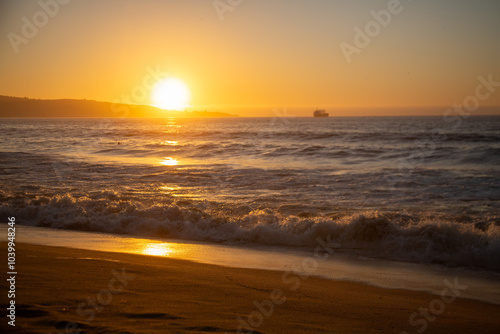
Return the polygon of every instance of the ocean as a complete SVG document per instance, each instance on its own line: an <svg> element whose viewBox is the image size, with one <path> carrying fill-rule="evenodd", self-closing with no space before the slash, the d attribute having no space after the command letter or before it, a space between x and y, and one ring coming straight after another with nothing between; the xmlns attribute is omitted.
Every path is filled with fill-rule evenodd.
<svg viewBox="0 0 500 334"><path fill-rule="evenodd" d="M484 116L450 120L439 117L277 118L139 119L2 119L0 123L0 220L7 223L7 217L15 216L17 224L52 228L128 235L138 237L177 239L250 247L272 246L287 249L315 250L318 238L331 238L338 253L360 257L500 272L500 117Z"/></svg>

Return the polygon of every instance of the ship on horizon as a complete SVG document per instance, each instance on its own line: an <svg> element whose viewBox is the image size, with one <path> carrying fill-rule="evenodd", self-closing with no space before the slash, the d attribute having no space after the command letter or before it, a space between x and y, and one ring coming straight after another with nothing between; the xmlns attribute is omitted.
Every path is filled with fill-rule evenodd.
<svg viewBox="0 0 500 334"><path fill-rule="evenodd" d="M314 112L314 117L329 117L329 114L325 112L327 111L323 109L316 109Z"/></svg>

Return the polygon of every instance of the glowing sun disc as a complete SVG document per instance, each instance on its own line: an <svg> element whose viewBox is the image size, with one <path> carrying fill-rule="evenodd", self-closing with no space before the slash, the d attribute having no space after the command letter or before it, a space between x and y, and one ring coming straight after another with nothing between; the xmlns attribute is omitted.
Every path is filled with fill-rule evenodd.
<svg viewBox="0 0 500 334"><path fill-rule="evenodd" d="M185 109L188 105L189 100L190 96L189 90L186 84L180 80L176 78L167 78L157 83L157 84L154 88L152 95L152 99L154 106L164 109L171 110L178 110Z"/></svg>

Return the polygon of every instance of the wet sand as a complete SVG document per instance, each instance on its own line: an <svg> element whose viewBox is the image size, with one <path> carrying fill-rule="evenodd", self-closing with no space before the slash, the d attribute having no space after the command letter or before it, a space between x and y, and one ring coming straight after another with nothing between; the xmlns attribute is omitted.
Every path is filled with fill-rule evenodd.
<svg viewBox="0 0 500 334"><path fill-rule="evenodd" d="M18 244L16 248L17 258L16 305L16 331L6 324L8 320L4 315L0 329L15 333L218 333L365 333L417 333L417 329L425 333L500 333L500 306L477 301L455 298L449 287L444 297L419 292L384 289L351 282L335 281L312 277L301 277L296 274L262 270L231 268L160 257L83 250L25 244ZM1 282L3 310L7 307L7 280ZM6 259L6 243L0 243L2 258Z"/></svg>

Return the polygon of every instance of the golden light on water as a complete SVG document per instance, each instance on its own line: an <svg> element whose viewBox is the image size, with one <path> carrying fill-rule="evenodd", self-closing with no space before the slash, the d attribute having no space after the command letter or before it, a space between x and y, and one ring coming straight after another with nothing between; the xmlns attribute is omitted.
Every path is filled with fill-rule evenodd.
<svg viewBox="0 0 500 334"><path fill-rule="evenodd" d="M160 244L156 243L154 244L147 244L143 250L142 251L143 255L162 256L168 256L170 255L174 252L168 244Z"/></svg>
<svg viewBox="0 0 500 334"><path fill-rule="evenodd" d="M167 158L163 158L165 159L161 161L160 164L167 166L177 166L179 161L173 158L169 157Z"/></svg>
<svg viewBox="0 0 500 334"><path fill-rule="evenodd" d="M182 189L180 188L182 187L174 186L163 186L161 187L160 188L160 189L168 191L174 191Z"/></svg>
<svg viewBox="0 0 500 334"><path fill-rule="evenodd" d="M161 145L166 146L176 146L178 145L178 141L163 141L161 144Z"/></svg>

